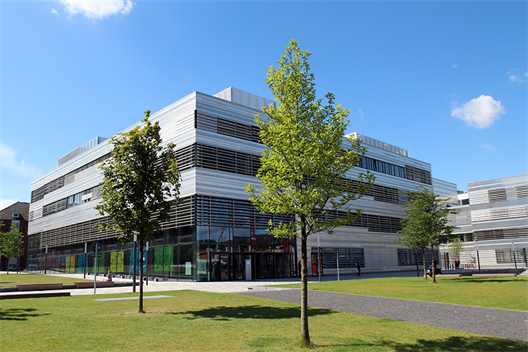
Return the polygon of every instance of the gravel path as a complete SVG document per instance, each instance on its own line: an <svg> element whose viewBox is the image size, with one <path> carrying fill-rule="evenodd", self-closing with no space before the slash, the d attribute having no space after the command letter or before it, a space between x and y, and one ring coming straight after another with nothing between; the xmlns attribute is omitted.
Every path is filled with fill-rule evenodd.
<svg viewBox="0 0 528 352"><path fill-rule="evenodd" d="M385 318L413 323L462 331L476 334L493 336L528 342L528 312L438 303L425 302L408 300L316 291L309 291L308 298L308 306L331 309L337 311L379 318ZM299 304L301 299L300 289L282 289L280 290L258 290L239 293L246 295Z"/></svg>

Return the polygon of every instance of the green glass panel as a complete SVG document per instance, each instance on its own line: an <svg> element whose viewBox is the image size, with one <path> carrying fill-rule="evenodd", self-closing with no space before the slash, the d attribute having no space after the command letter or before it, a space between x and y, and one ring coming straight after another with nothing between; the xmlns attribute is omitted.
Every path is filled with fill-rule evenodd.
<svg viewBox="0 0 528 352"><path fill-rule="evenodd" d="M172 259L173 261L173 247L171 246L169 247L164 247L164 251L163 255L164 259L163 261L164 265L165 266L164 271L167 272L171 271L173 264Z"/></svg>
<svg viewBox="0 0 528 352"><path fill-rule="evenodd" d="M154 250L154 270L160 272L163 270L163 247L156 247Z"/></svg>
<svg viewBox="0 0 528 352"><path fill-rule="evenodd" d="M121 251L116 253L116 272L124 272L124 251Z"/></svg>

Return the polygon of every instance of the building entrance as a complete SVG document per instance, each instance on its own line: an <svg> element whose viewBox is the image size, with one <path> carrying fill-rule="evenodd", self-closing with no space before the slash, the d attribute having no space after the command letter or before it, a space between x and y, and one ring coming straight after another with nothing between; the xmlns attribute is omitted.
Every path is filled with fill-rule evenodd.
<svg viewBox="0 0 528 352"><path fill-rule="evenodd" d="M210 257L211 263L210 267L211 269L211 281L218 281L231 280L233 279L232 274L232 270L230 270L231 263L230 256L232 255L224 253L220 254L215 253L211 253Z"/></svg>

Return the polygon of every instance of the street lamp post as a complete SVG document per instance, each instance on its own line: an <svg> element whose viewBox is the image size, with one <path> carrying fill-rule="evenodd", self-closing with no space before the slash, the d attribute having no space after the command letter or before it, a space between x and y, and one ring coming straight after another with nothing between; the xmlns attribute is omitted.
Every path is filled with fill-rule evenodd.
<svg viewBox="0 0 528 352"><path fill-rule="evenodd" d="M137 255L136 250L137 252L137 235L134 235L133 254L133 291L135 294L136 290L136 264L137 258L136 260Z"/></svg>
<svg viewBox="0 0 528 352"><path fill-rule="evenodd" d="M317 234L318 248L318 267L317 265L318 270L319 282L321 282L321 266L322 268L321 261L320 248L320 244L319 233Z"/></svg>

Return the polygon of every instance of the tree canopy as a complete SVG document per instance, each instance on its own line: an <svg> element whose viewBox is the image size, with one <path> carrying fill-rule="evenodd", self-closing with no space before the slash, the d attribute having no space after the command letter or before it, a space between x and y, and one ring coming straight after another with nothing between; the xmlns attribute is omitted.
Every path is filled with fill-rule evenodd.
<svg viewBox="0 0 528 352"><path fill-rule="evenodd" d="M433 281L436 282L435 271L436 265L434 257L434 247L449 240L452 233L457 227L449 225L448 215L453 214L457 214L460 210L448 208L445 203L448 199L440 198L440 196L429 191L426 187L420 186L417 192L403 192L409 199L403 207L406 207L405 216L402 220L403 229L399 232L402 236L396 240L402 246L408 247L412 249L421 249L423 256L424 278L427 279L425 253L429 246L431 248Z"/></svg>
<svg viewBox="0 0 528 352"><path fill-rule="evenodd" d="M140 268L143 268L143 249L146 242L153 240L153 234L161 229L161 223L168 220L171 206L179 201L180 175L177 165L173 142L162 147L159 122L153 124L149 121L150 109L144 113L146 117L142 122L143 127L137 126L129 131L117 135L111 138L110 142L113 146L112 157L106 160L100 167L104 176L104 182L101 194L102 200L95 208L100 215L109 217L111 221L98 223L100 228L108 230L115 230L121 232L120 238L123 242L132 239L133 235L137 234L139 249ZM140 297L139 312L143 312L143 270L140 269Z"/></svg>
<svg viewBox="0 0 528 352"><path fill-rule="evenodd" d="M7 258L8 265L7 266L7 274L9 274L9 259L21 256L24 254L23 239L23 234L18 230L20 229L12 222L10 231L6 232L0 232L0 254Z"/></svg>
<svg viewBox="0 0 528 352"><path fill-rule="evenodd" d="M257 114L255 120L260 128L260 136L265 146L261 159L261 166L257 174L262 186L249 184L246 190L250 195L250 200L261 212L294 215L293 221L279 224L270 223L269 232L276 237L297 236L301 239L302 289L301 319L302 323L302 337L306 343L310 344L307 310L307 237L312 234L324 231L332 235L335 228L355 220L362 210L349 208L350 202L359 198L367 192L374 179L372 173L361 174L354 180L347 179L347 172L357 165L366 151L360 140L345 138L345 131L349 122L347 118L349 111L334 103L334 95L328 92L325 105L321 99L317 99L313 73L310 73L309 52L301 50L298 42L292 40L278 63L278 67L271 66L267 73L266 81L278 104L277 109L271 105L263 108L263 118ZM331 216L330 211L339 209L347 212L342 217Z"/></svg>

